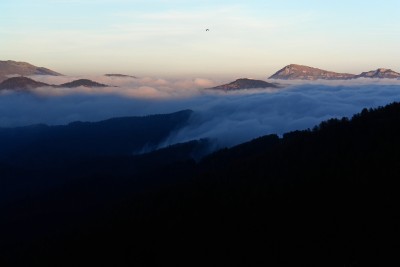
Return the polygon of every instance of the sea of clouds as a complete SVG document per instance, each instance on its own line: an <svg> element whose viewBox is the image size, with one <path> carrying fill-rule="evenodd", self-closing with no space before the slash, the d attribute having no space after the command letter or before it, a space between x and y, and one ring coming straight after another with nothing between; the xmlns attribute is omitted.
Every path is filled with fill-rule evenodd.
<svg viewBox="0 0 400 267"><path fill-rule="evenodd" d="M147 77L141 78L131 78L92 76L86 78L112 86L104 88L59 88L45 87L35 89L28 93L5 91L0 92L0 127L11 127L42 123L53 125L64 124L74 121L97 121L114 117L169 113L185 109L190 109L195 111L187 126L171 134L164 142L163 146L195 139L208 138L215 140L218 147L232 146L262 135L275 133L282 134L289 131L310 128L329 118L349 117L365 108L382 106L400 100L400 81L385 79L361 79L345 81L275 81L285 85L281 89L256 89L228 92L203 89L221 84L228 81L218 81L201 78L187 79L164 79ZM34 76L35 80L53 84L62 84L82 77Z"/></svg>

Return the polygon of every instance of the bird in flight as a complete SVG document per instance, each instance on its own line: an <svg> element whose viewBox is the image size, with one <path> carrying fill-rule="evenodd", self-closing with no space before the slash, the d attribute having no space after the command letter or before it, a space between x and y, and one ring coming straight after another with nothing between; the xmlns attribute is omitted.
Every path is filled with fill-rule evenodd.
<svg viewBox="0 0 400 267"><path fill-rule="evenodd" d="M206 31L209 31L209 29L206 29Z"/></svg>

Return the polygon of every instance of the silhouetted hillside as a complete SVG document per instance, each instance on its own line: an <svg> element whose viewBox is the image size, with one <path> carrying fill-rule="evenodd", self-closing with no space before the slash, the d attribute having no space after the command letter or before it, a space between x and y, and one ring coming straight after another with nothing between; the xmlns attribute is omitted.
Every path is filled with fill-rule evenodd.
<svg viewBox="0 0 400 267"><path fill-rule="evenodd" d="M35 80L25 77L13 77L5 80L0 83L0 90L27 90L40 87L51 86L51 85L44 83L35 81Z"/></svg>
<svg viewBox="0 0 400 267"><path fill-rule="evenodd" d="M11 197L22 196L30 192L34 193L50 186L63 184L67 180L82 176L83 171L89 169L82 164L86 162L92 162L104 157L122 157L153 150L168 137L171 132L185 125L192 113L189 109L175 113L142 117L130 117L116 118L98 122L76 122L61 126L34 125L26 127L8 128L0 128L0 162L9 166L7 172L13 171L15 173L11 180L7 180L8 187L0 188L0 200L7 195ZM89 173L104 169L102 164L92 164ZM115 171L111 166L110 170ZM19 170L18 174L14 170Z"/></svg>
<svg viewBox="0 0 400 267"><path fill-rule="evenodd" d="M99 265L128 266L158 266L170 263L176 266L327 266L374 266L396 265L398 250L397 242L399 219L398 215L400 159L400 103L395 103L382 108L365 110L349 119L331 119L310 130L287 133L281 138L275 135L265 136L239 146L215 152L197 164L186 154L202 146L200 142L192 142L142 156L106 157L87 164L89 171L80 166L75 167L81 177L55 191L7 205L1 211L5 219L0 222L3 231L0 246L0 263L28 266L35 262L44 266ZM145 167L138 173L128 167L135 164ZM90 163L107 171L93 172ZM179 151L186 151L182 158Z"/></svg>
<svg viewBox="0 0 400 267"><path fill-rule="evenodd" d="M278 88L278 85L274 83L269 83L261 80L257 80L245 78L241 78L234 81L230 83L210 88L209 89L230 91L233 90L253 89L258 88Z"/></svg>
<svg viewBox="0 0 400 267"><path fill-rule="evenodd" d="M185 123L192 113L189 109L184 111L163 115L157 115L142 117L133 117L117 118L96 122L74 122L67 125L58 126L34 125L26 127L8 128L0 128L0 146L2 149L0 152L0 158L11 163L15 163L22 162L23 165L30 163L37 164L44 160L51 162L59 160L79 160L95 156L118 155L130 155L140 151L147 147L149 150L155 147L168 136L170 132L185 124Z"/></svg>
<svg viewBox="0 0 400 267"><path fill-rule="evenodd" d="M80 79L78 80L77 80L59 85L58 87L62 87L73 88L82 86L85 87L107 87L110 85L107 85L95 82L88 79Z"/></svg>
<svg viewBox="0 0 400 267"><path fill-rule="evenodd" d="M59 85L52 85L36 81L32 79L25 77L12 77L0 82L0 90L4 89L17 90L27 90L36 88L41 87L52 87L73 88L80 87L80 86L92 88L93 87L109 87L109 85L99 83L86 79L81 79L66 83Z"/></svg>
<svg viewBox="0 0 400 267"><path fill-rule="evenodd" d="M8 75L46 75L59 76L63 74L61 74L46 68L42 67L38 67L25 62L19 62L10 60L4 61L0 61L0 82L6 79Z"/></svg>
<svg viewBox="0 0 400 267"><path fill-rule="evenodd" d="M197 177L204 188L199 195L206 194L210 196L209 208L224 209L223 221L238 221L227 226L222 223L216 227L227 233L226 228L234 231L239 228L240 241L230 240L241 248L230 247L239 254L243 253L247 255L247 259L276 264L336 265L359 266L383 264L396 255L395 237L398 233L399 218L395 216L395 203L399 203L398 189L400 185L398 177L400 156L398 152L400 148L400 103L395 103L384 108L365 110L350 119L332 119L322 123L312 130L287 133L279 141L276 136L267 136L228 150L215 153L204 160L202 166L205 171ZM253 244L248 247L240 246L244 243ZM257 256L252 254L258 250Z"/></svg>

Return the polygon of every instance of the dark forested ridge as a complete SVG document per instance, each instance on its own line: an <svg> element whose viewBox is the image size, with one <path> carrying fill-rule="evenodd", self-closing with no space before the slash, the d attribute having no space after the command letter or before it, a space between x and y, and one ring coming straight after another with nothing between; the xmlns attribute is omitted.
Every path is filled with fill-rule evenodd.
<svg viewBox="0 0 400 267"><path fill-rule="evenodd" d="M10 128L0 128L0 162L7 162L17 164L21 166L43 164L53 163L57 161L74 160L80 160L96 156L119 155L131 155L144 149L145 147L152 148L156 147L161 142L174 130L186 124L192 113L189 109L178 112L169 114L140 117L125 117L117 118L96 122L74 122L67 125L55 126L49 126L41 124L24 127Z"/></svg>
<svg viewBox="0 0 400 267"><path fill-rule="evenodd" d="M213 153L197 163L189 156L203 147L200 141L183 144L146 155L119 157L108 156L92 161L93 166L102 166L103 172L82 171L80 178L55 191L18 201L2 207L2 214L6 216L0 223L3 232L0 247L0 262L4 266L29 266L35 263L45 266L86 266L90 265L121 266L160 266L168 263L178 266L251 266L303 265L308 266L364 266L393 264L398 256L400 151L400 103L394 103L382 108L365 110L349 119L331 119L310 130L287 133L281 138L275 135L264 136L247 143ZM6 164L0 164L0 171L9 172L12 167ZM134 164L145 167L138 172ZM76 166L80 171L85 168ZM91 169L90 164L84 166Z"/></svg>
<svg viewBox="0 0 400 267"><path fill-rule="evenodd" d="M65 88L75 88L83 86L83 87L87 87L91 88L96 87L112 87L109 85L98 83L88 79L82 79L76 80L58 85L49 84L41 82L36 81L30 78L22 76L17 76L19 77L14 77L6 79L0 82L0 90L17 90L28 91L35 88L42 87Z"/></svg>
<svg viewBox="0 0 400 267"><path fill-rule="evenodd" d="M109 85L107 85L95 82L88 79L81 79L65 83L58 86L59 87L74 88L82 86L85 87L109 87Z"/></svg>
<svg viewBox="0 0 400 267"><path fill-rule="evenodd" d="M98 173L122 158L141 152L154 150L174 131L185 125L192 114L191 110L186 110L169 114L138 117L127 117L115 118L97 122L76 122L60 126L34 125L25 127L9 128L0 128L0 181L4 186L0 187L0 205L2 199L9 197L14 198L18 196L22 196L28 192L34 193L52 185L62 184L67 180L76 179L88 173ZM97 163L108 157L110 165L99 164Z"/></svg>
<svg viewBox="0 0 400 267"><path fill-rule="evenodd" d="M25 77L12 77L0 82L0 90L10 89L13 90L27 90L40 87L46 87L51 85L45 83L36 81L32 79Z"/></svg>

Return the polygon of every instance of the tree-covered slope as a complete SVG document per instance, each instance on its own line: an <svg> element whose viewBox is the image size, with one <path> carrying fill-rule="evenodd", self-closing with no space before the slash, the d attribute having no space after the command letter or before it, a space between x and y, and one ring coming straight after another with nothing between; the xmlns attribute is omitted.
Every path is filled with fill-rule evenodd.
<svg viewBox="0 0 400 267"><path fill-rule="evenodd" d="M159 160L153 161L150 153L145 160L151 165L140 173L132 176L129 170L117 173L95 174L56 193L14 204L4 209L3 214L11 214L2 223L2 229L8 229L0 247L0 260L25 266L35 262L50 266L60 266L98 264L125 266L157 266L169 263L179 266L297 266L360 266L393 264L392 260L397 260L398 250L397 242L399 219L398 214L400 158L400 103L395 103L382 108L365 110L349 119L331 119L310 130L287 133L281 138L275 135L265 136L239 146L217 152L196 163L188 158L178 158L161 166ZM128 182L137 179L152 181L143 190L135 191L140 184ZM163 157L177 153L173 149L162 153ZM108 185L99 190L95 190L103 182ZM101 165L112 164L111 157ZM107 197L107 201L100 201L101 196ZM127 157L127 162L135 160ZM111 181L128 181L123 183Z"/></svg>

